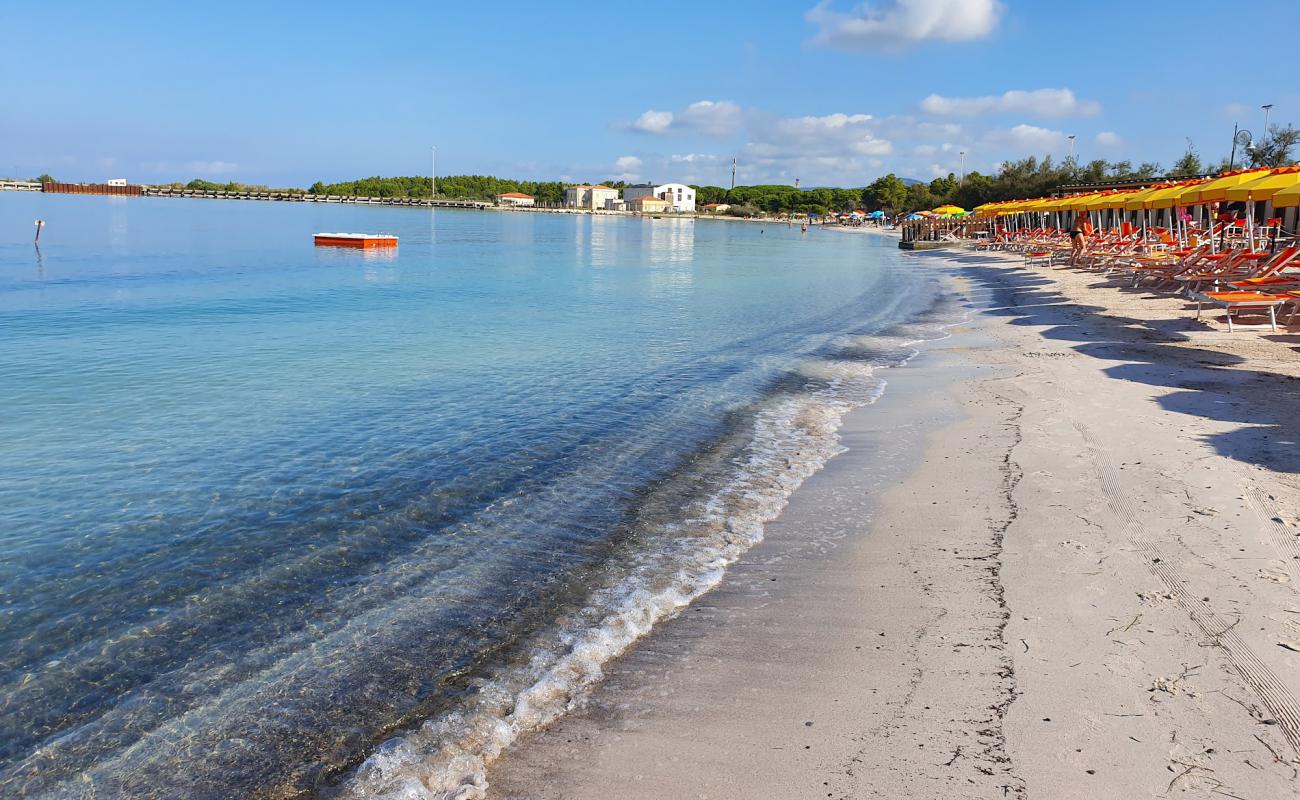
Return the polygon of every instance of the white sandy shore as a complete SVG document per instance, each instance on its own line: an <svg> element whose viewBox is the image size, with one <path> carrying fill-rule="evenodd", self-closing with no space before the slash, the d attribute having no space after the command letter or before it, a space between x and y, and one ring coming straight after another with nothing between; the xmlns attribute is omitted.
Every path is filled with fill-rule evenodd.
<svg viewBox="0 0 1300 800"><path fill-rule="evenodd" d="M804 484L763 542L732 568L721 586L610 666L607 679L584 708L508 752L489 775L491 796L506 798L1066 798L1229 797L1260 800L1300 796L1300 491L1299 335L1236 332L1192 322L1183 302L1122 289L1097 275L1025 270L1003 257L917 254L917 269L947 269L978 312L971 323L894 375L881 403L849 415L842 433L849 450Z"/></svg>

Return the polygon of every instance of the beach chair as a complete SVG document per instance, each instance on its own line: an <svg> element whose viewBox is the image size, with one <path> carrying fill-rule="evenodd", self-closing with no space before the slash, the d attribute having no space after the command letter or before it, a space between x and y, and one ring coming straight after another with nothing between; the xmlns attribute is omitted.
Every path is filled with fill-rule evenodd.
<svg viewBox="0 0 1300 800"><path fill-rule="evenodd" d="M1162 284L1169 281L1174 276L1200 267L1205 256L1210 255L1210 248L1208 244L1186 250L1178 251L1169 251L1153 254L1135 256L1125 262L1118 268L1131 274L1133 280L1132 285L1135 289L1145 280L1153 277L1160 278Z"/></svg>
<svg viewBox="0 0 1300 800"><path fill-rule="evenodd" d="M1267 312L1271 331L1277 331L1276 310L1278 306L1293 303L1300 299L1300 293L1289 293L1285 295L1276 295L1253 291L1222 291L1218 292L1198 292L1192 296L1197 302L1196 320L1200 320L1203 304L1207 302L1225 308L1229 333L1234 332L1233 319L1233 311Z"/></svg>
<svg viewBox="0 0 1300 800"><path fill-rule="evenodd" d="M1255 275L1235 280L1224 280L1225 285L1238 290L1253 290L1280 289L1293 285L1300 285L1300 273L1284 273L1285 268L1300 257L1300 246L1291 246L1278 251L1261 266Z"/></svg>
<svg viewBox="0 0 1300 800"><path fill-rule="evenodd" d="M1181 285L1180 292L1189 296L1200 290L1202 286L1208 284L1212 286L1228 280L1255 277L1256 271L1255 265L1268 258L1268 254L1242 250L1231 250L1221 253L1205 256L1203 260L1212 264L1209 269L1176 275L1172 279Z"/></svg>
<svg viewBox="0 0 1300 800"><path fill-rule="evenodd" d="M1037 265L1051 267L1057 252L1053 250L1027 250L1022 253L1023 263L1026 267Z"/></svg>

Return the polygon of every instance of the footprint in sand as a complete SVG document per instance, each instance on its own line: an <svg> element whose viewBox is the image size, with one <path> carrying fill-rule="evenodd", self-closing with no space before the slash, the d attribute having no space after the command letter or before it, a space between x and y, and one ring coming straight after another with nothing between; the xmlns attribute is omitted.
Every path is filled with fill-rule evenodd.
<svg viewBox="0 0 1300 800"><path fill-rule="evenodd" d="M1173 593L1165 591L1151 591L1149 592L1138 592L1137 595L1140 601L1147 605L1160 605L1174 601Z"/></svg>
<svg viewBox="0 0 1300 800"><path fill-rule="evenodd" d="M1291 578L1285 569L1273 567L1274 568L1261 568L1258 573L1259 577L1262 579L1281 584L1286 584L1291 582Z"/></svg>

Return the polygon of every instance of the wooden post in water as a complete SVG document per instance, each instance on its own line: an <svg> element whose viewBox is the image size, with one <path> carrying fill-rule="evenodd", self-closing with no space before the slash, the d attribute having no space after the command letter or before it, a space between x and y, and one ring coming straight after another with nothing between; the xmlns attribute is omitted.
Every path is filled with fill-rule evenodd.
<svg viewBox="0 0 1300 800"><path fill-rule="evenodd" d="M42 228L45 224L43 220L39 219L35 221L35 242L38 244Z"/></svg>

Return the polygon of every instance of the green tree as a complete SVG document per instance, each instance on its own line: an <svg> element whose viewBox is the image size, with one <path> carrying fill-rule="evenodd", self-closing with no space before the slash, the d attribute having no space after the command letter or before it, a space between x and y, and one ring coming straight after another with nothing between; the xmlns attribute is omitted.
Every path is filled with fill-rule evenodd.
<svg viewBox="0 0 1300 800"><path fill-rule="evenodd" d="M58 183L50 174L43 173L35 179L38 182L43 183Z"/></svg>
<svg viewBox="0 0 1300 800"><path fill-rule="evenodd" d="M926 183L915 183L906 188L906 200L904 210L910 211L927 210L935 207L939 204Z"/></svg>
<svg viewBox="0 0 1300 800"><path fill-rule="evenodd" d="M892 214L904 210L908 201L907 186L896 174L891 173L874 181L862 191L862 203L870 210L882 210Z"/></svg>
<svg viewBox="0 0 1300 800"><path fill-rule="evenodd" d="M945 177L936 178L929 183L929 189L932 196L941 204L948 202L953 198L958 187L958 181L954 173L950 173Z"/></svg>
<svg viewBox="0 0 1300 800"><path fill-rule="evenodd" d="M702 205L714 203L724 203L726 198L727 190L722 187L706 185L700 186L692 186L696 191L696 195L697 205Z"/></svg>
<svg viewBox="0 0 1300 800"><path fill-rule="evenodd" d="M1284 129L1275 124L1269 127L1266 139L1254 147L1250 153L1250 165L1254 167L1279 167L1291 165L1294 160L1293 151L1300 140L1300 131L1288 124Z"/></svg>
<svg viewBox="0 0 1300 800"><path fill-rule="evenodd" d="M1185 177L1203 174L1204 169L1199 156L1189 139L1184 153L1171 167L1169 174L1176 177Z"/></svg>

